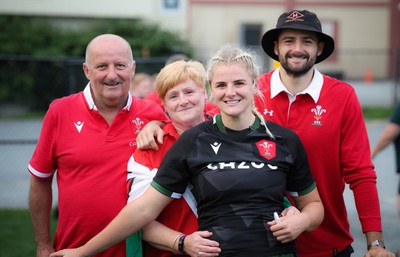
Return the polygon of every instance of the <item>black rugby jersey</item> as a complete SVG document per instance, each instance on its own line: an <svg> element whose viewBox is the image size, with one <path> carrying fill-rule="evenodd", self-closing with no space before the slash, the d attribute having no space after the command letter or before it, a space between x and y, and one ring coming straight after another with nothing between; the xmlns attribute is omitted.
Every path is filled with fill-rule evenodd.
<svg viewBox="0 0 400 257"><path fill-rule="evenodd" d="M274 136L273 140L266 134L265 129L258 119L251 127L242 131L235 131L224 127L220 115L216 115L213 120L204 122L184 132L166 154L151 185L162 193L172 197L182 194L189 183L193 186L193 192L197 200L199 229L213 232L212 240L219 241L222 252L219 256L274 256L287 253L296 253L294 243L282 244L273 236L266 222L273 220L273 211L280 213L283 209L282 203L286 192L296 195L306 194L315 188L315 183L310 171L305 151L298 137L294 132L275 123L267 122L268 127Z"/></svg>

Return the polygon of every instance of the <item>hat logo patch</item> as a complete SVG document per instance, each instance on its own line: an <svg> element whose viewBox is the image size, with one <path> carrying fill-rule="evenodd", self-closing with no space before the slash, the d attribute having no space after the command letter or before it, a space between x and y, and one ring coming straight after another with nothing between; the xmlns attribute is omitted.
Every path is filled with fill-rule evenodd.
<svg viewBox="0 0 400 257"><path fill-rule="evenodd" d="M303 14L297 11L295 11L291 13L287 18L286 22L300 21L304 21L304 19L301 19L305 16Z"/></svg>

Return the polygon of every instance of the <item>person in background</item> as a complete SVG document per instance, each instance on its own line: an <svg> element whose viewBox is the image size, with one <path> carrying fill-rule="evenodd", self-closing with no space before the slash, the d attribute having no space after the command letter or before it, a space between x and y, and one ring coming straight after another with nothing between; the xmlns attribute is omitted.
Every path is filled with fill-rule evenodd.
<svg viewBox="0 0 400 257"><path fill-rule="evenodd" d="M68 247L75 247L82 244L99 232L113 219L126 204L126 164L136 147L135 138L145 124L153 120L167 120L165 113L154 103L134 98L128 92L135 70L135 64L129 43L118 35L104 34L96 37L88 44L83 69L89 82L83 91L56 100L52 102L45 116L38 143L28 166L31 177L30 182L29 205L37 248L37 257L48 257L50 253ZM52 181L55 174L57 175L59 218L53 244L50 235L50 215L52 204ZM98 256L106 257L125 256L125 243L121 242ZM137 251L141 251L140 237L138 238Z"/></svg>
<svg viewBox="0 0 400 257"><path fill-rule="evenodd" d="M395 110L389 120L389 122L383 131L374 147L373 147L371 155L373 159L383 150L388 146L393 143L394 144L396 160L396 171L399 175L400 173L400 116L400 104L398 104L395 109ZM397 213L400 218L400 181L399 183L397 198Z"/></svg>
<svg viewBox="0 0 400 257"><path fill-rule="evenodd" d="M146 96L155 91L153 77L145 73L136 73L134 77L131 84L130 89L130 93L135 97L143 99L147 97Z"/></svg>
<svg viewBox="0 0 400 257"><path fill-rule="evenodd" d="M210 61L208 67L208 75L212 96L221 112L210 120L188 129L182 133L166 154L151 184L143 194L128 204L112 222L101 233L79 248L62 250L52 254L51 257L64 256L68 257L89 256L105 249L120 241L155 219L166 205L183 194L189 184L192 188L197 203L199 230L212 232L210 239L218 242L221 250L213 246L202 246L198 248L196 256L256 256L297 257L294 240L302 231L310 231L316 228L322 220L324 211L307 162L307 156L297 135L292 131L272 122L265 122L254 106L254 95L258 90L257 81L258 73L252 54L238 47L224 46ZM274 219L273 212L282 212L285 193L289 191L301 213ZM177 237L176 250L185 255L185 234Z"/></svg>
<svg viewBox="0 0 400 257"><path fill-rule="evenodd" d="M190 59L186 54L180 53L177 53L173 54L166 60L165 65L168 65L174 62L183 60L184 61L189 61Z"/></svg>
<svg viewBox="0 0 400 257"><path fill-rule="evenodd" d="M316 14L307 10L293 10L279 15L276 27L266 32L262 38L262 48L273 59L280 62L280 67L261 76L259 82L264 98L256 103L265 119L276 122L296 132L304 145L309 161L325 210L323 223L314 231L302 234L296 241L300 256L305 257L350 256L353 251L351 246L353 238L350 232L343 192L347 183L353 192L356 206L361 225L366 238L366 257L395 256L385 249L382 231L379 201L376 183L376 175L371 158L369 142L361 107L353 87L343 82L322 74L313 66L323 61L331 55L334 50L334 39L321 31L321 24ZM356 256L363 256L360 252Z"/></svg>
<svg viewBox="0 0 400 257"><path fill-rule="evenodd" d="M400 104L398 104L389 120L389 122L384 129L377 142L373 148L371 155L373 159L383 150L391 144L393 143L395 151L395 158L396 170L397 174L400 174ZM396 207L398 216L400 217L400 180L399 182L397 193ZM399 249L396 256L400 256L400 249Z"/></svg>

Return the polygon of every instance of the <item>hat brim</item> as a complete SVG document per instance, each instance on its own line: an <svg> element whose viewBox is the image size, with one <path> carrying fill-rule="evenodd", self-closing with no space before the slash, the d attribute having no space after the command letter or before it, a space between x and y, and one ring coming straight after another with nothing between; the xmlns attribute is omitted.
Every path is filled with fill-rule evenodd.
<svg viewBox="0 0 400 257"><path fill-rule="evenodd" d="M328 35L325 34L318 31L312 30L309 29L309 27L305 28L296 28L290 27L292 28L286 28L272 29L268 31L263 35L261 43L263 48L267 55L274 59L274 60L279 61L279 57L275 54L274 49L275 46L274 43L277 39L280 33L283 29L297 29L307 31L311 31L317 33L320 38L324 43L324 47L322 52L316 59L316 63L318 63L324 60L330 56L333 53L334 49L334 42L333 38Z"/></svg>

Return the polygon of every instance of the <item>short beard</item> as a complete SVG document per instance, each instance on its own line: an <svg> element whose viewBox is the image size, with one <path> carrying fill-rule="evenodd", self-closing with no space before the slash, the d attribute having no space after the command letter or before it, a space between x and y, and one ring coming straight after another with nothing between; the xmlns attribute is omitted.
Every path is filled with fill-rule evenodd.
<svg viewBox="0 0 400 257"><path fill-rule="evenodd" d="M287 56L284 57L286 58L280 58L281 65L284 69L288 75L294 78L298 78L303 76L309 72L313 67L316 61L316 58L308 59L307 63L302 67L297 69L292 69L288 63L288 61L286 61L290 58Z"/></svg>

